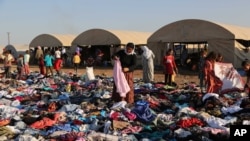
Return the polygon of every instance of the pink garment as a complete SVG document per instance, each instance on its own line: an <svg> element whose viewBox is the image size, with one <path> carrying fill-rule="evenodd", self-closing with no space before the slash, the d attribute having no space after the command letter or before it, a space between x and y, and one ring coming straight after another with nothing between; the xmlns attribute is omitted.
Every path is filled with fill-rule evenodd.
<svg viewBox="0 0 250 141"><path fill-rule="evenodd" d="M116 87L117 93L119 93L121 97L126 97L126 95L130 90L130 88L124 74L122 70L121 64L119 60L115 60L114 65L113 74L114 80Z"/></svg>

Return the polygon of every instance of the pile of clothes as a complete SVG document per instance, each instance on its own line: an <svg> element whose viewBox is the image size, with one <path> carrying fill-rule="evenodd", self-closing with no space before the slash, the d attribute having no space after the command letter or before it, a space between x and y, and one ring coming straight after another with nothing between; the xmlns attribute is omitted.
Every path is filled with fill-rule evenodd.
<svg viewBox="0 0 250 141"><path fill-rule="evenodd" d="M138 78L134 78L135 104L128 104L124 101L118 102L114 102L111 98L114 83L112 77L101 75L97 75L95 80L85 81L84 76L78 77L64 72L61 76L46 77L36 72L32 72L25 80L5 79L0 79L0 140L9 140L13 139L19 141L27 140L36 141L54 140L69 141L92 141L101 140L124 141L130 140L133 141L180 141L184 140L203 141L224 141L229 140L230 126L240 124L250 125L250 99L239 91L234 91L221 95L214 93L200 93L199 86L191 82L177 87L169 87L160 82L148 83L144 83Z"/></svg>

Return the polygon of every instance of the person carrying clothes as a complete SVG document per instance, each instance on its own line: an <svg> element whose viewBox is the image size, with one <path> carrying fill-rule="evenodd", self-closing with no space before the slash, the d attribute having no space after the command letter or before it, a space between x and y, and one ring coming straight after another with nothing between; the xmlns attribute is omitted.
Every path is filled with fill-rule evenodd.
<svg viewBox="0 0 250 141"><path fill-rule="evenodd" d="M172 49L168 49L165 56L163 57L163 61L162 61L164 69L165 79L165 85L169 85L172 86L173 81L172 81L173 79L172 78L174 73L176 74L178 73L178 69L176 65L174 56L173 55L173 51Z"/></svg>
<svg viewBox="0 0 250 141"><path fill-rule="evenodd" d="M121 82L123 83L127 83L130 89L129 90L125 95L126 96L122 96L118 93L117 92L118 86L114 83L113 91L112 95L112 99L117 102L124 101L125 101L130 104L133 104L134 102L134 90L133 73L136 67L136 55L134 51L135 50L135 46L133 43L129 42L128 44L127 42L126 48L115 53L112 58L116 61L119 60L122 73L124 74L126 82Z"/></svg>
<svg viewBox="0 0 250 141"><path fill-rule="evenodd" d="M18 80L22 79L23 73L25 69L24 66L25 68L24 59L24 55L20 54L18 57L16 64L17 66L17 74L16 79Z"/></svg>
<svg viewBox="0 0 250 141"><path fill-rule="evenodd" d="M78 52L75 52L74 56L73 57L74 70L76 75L77 75L79 65L81 61L80 56Z"/></svg>
<svg viewBox="0 0 250 141"><path fill-rule="evenodd" d="M29 50L26 50L26 51L23 57L24 61L24 71L26 75L29 75L30 73L29 60L30 62L30 54Z"/></svg>
<svg viewBox="0 0 250 141"><path fill-rule="evenodd" d="M45 52L44 63L45 61L46 73L47 78L49 75L49 70L51 74L51 76L55 75L53 73L53 64L54 58L52 54L51 56L51 52L47 50Z"/></svg>
<svg viewBox="0 0 250 141"><path fill-rule="evenodd" d="M155 56L153 52L146 46L141 46L142 52L143 50L142 57L142 63L143 75L143 79L142 77L143 82L147 83L155 81L154 80L154 60Z"/></svg>
<svg viewBox="0 0 250 141"><path fill-rule="evenodd" d="M2 60L3 58L4 67L5 71L4 72L6 78L11 78L11 74L12 62L15 61L14 57L13 56L10 52L9 50L5 50L3 54L4 55L1 55Z"/></svg>
<svg viewBox="0 0 250 141"><path fill-rule="evenodd" d="M214 64L216 61L216 53L212 51L207 55L207 56L205 60L204 71L205 81L207 85L207 91L205 92L210 93L217 93L219 94L222 87L223 83L215 74L214 68Z"/></svg>
<svg viewBox="0 0 250 141"><path fill-rule="evenodd" d="M205 87L204 83L204 79L205 75L204 77L205 74L204 73L205 59L207 55L207 51L206 50L202 50L200 53L200 57L198 66L199 68L199 74L198 75L200 87L201 93L205 92L203 90L204 86Z"/></svg>

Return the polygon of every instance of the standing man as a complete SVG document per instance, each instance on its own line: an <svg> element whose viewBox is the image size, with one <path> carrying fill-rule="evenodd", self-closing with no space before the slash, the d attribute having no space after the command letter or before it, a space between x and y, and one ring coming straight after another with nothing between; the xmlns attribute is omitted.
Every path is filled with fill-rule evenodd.
<svg viewBox="0 0 250 141"><path fill-rule="evenodd" d="M25 54L24 55L24 71L26 75L29 75L30 73L29 63L30 59L30 55L29 50L26 50Z"/></svg>

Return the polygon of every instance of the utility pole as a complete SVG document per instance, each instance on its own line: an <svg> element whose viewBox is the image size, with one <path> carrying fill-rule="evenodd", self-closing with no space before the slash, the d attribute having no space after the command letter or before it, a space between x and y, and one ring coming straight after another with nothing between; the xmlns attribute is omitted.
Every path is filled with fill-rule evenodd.
<svg viewBox="0 0 250 141"><path fill-rule="evenodd" d="M8 45L10 45L10 32L7 32L8 40Z"/></svg>

